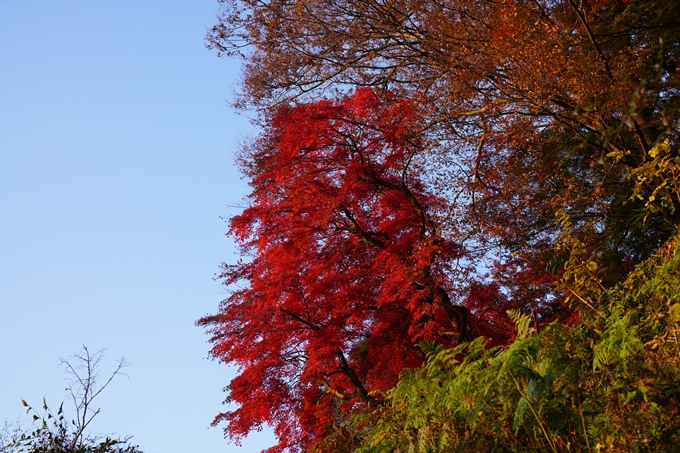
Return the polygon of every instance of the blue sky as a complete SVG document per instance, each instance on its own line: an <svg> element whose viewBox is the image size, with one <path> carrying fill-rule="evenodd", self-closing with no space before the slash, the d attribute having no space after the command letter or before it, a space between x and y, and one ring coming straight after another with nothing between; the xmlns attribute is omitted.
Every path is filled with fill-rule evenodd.
<svg viewBox="0 0 680 453"><path fill-rule="evenodd" d="M214 415L223 410L224 388L235 370L206 359L209 347L205 333L193 323L198 317L215 312L225 290L212 278L220 262L237 259L221 216L230 217L247 189L233 165L232 154L239 139L254 132L245 117L235 115L227 105L238 78L239 61L220 59L204 47L203 36L215 19L217 0L149 1L0 1L0 370L0 419L15 420L22 414L21 398L38 407L44 395L56 408L64 397L64 375L58 366L60 357L66 357L86 343L92 350L109 347L105 366L123 354L133 365L126 370L129 377L114 381L98 402L103 411L93 424L93 431L132 435L146 453L201 452L255 452L274 443L270 433L253 433L240 449L224 440L221 428L207 429Z"/></svg>

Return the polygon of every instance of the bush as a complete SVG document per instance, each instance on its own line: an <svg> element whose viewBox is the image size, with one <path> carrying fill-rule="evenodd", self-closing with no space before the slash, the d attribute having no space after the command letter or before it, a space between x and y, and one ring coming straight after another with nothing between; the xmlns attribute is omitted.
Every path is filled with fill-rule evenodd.
<svg viewBox="0 0 680 453"><path fill-rule="evenodd" d="M55 414L48 406L44 397L41 414L22 399L27 414L31 415L36 428L25 430L19 424L11 425L6 423L0 435L0 453L142 453L138 446L130 444L130 438L113 438L109 436L98 436L85 432L88 426L101 409L92 407L93 400L110 384L114 377L123 374L122 369L128 365L124 358L119 359L114 370L102 385L98 385L99 373L99 364L104 355L104 348L92 354L87 347L83 346L82 350L68 359L60 359L69 377L66 390L74 404L75 418L70 423L65 417L62 403Z"/></svg>

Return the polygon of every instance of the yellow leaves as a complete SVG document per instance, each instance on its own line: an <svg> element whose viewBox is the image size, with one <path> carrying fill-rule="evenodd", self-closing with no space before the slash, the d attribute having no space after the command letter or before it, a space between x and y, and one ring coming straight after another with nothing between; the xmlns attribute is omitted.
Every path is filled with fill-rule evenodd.
<svg viewBox="0 0 680 453"><path fill-rule="evenodd" d="M614 163L618 163L624 156L630 154L630 150L625 152L619 149L616 150L609 153L605 155L605 159L613 161Z"/></svg>
<svg viewBox="0 0 680 453"><path fill-rule="evenodd" d="M559 251L570 253L563 265L563 273L556 287L565 292L565 303L581 303L594 310L591 301L595 299L605 291L598 273L597 256L590 253L585 243L573 236L573 228L570 218L569 213L564 210L559 210L556 215L562 228L561 239L557 246Z"/></svg>
<svg viewBox="0 0 680 453"><path fill-rule="evenodd" d="M673 214L680 199L680 158L671 156L671 150L670 139L666 140L657 144L648 151L651 160L630 171L629 176L634 181L633 193L628 200L640 200L645 202L645 207L648 212L644 219L645 221L649 214L660 212Z"/></svg>
<svg viewBox="0 0 680 453"><path fill-rule="evenodd" d="M680 303L674 303L669 305L668 309L668 313L670 318L673 322L680 322Z"/></svg>

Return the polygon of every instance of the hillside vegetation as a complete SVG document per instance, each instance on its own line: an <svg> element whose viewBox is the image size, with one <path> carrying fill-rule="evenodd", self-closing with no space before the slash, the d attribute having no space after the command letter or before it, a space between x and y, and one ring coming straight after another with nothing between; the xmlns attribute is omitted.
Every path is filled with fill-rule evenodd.
<svg viewBox="0 0 680 453"><path fill-rule="evenodd" d="M428 361L420 368L404 371L397 387L389 393L386 406L368 415L356 417L351 425L363 452L534 451L601 451L676 452L680 443L680 244L677 234L618 285L591 298L590 279L581 279L581 287L572 287L575 299L583 298L580 307L581 322L565 325L557 321L536 332L530 318L517 312L510 313L517 327L517 338L506 347L486 348L484 337L450 349L429 345L421 346L427 351Z"/></svg>

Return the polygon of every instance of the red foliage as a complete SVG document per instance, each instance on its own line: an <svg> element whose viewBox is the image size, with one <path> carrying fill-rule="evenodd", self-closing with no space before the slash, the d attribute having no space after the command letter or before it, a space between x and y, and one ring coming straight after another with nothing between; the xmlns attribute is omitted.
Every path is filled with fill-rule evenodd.
<svg viewBox="0 0 680 453"><path fill-rule="evenodd" d="M218 314L198 320L211 331L214 358L239 366L240 374L228 385L229 401L239 406L216 417L215 423L226 422L226 435L236 440L266 423L273 426L280 442L271 452L308 448L355 411L380 403L381 392L395 385L402 368L419 366L423 358L416 344L424 340L453 344L466 337L466 310L450 300L450 279L457 275L452 263L466 253L459 245L442 236L434 217L446 202L427 192L410 167L424 149L416 133L421 115L415 102L380 98L370 89L361 89L344 102L324 101L279 109L269 117L269 125L242 163L252 187L248 209L231 220L230 234L252 260L224 266L221 278L232 288L246 282L221 304Z"/></svg>

